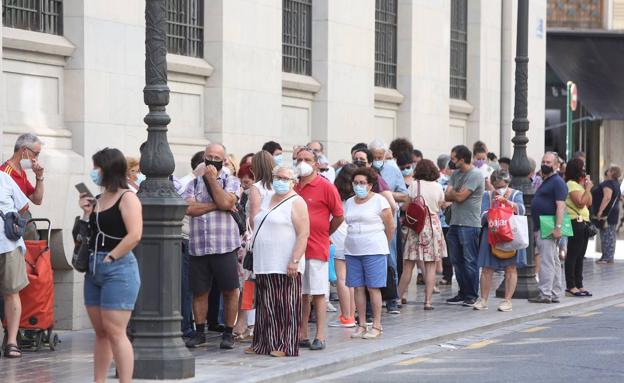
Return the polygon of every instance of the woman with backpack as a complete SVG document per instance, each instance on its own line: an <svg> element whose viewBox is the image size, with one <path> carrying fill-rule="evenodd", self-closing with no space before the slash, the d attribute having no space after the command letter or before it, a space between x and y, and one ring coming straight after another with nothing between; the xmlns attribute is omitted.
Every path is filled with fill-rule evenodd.
<svg viewBox="0 0 624 383"><path fill-rule="evenodd" d="M512 311L512 306L511 299L515 291L517 282L517 265L526 265L526 249L518 250L514 256L506 259L497 258L492 252L492 248L488 242L488 230L484 229L481 234L480 248L477 262L482 271L480 281L480 292L481 296L473 306L474 310L487 310L489 293L491 289L493 274L495 270L504 270L505 274L505 293L503 301L498 305L498 310L502 312L507 312ZM495 170L490 177L491 184L495 190L484 193L482 203L481 215L483 223L487 226L487 215L494 202L510 206L516 215L525 215L525 209L522 192L509 187L510 180L510 176L508 172L501 170Z"/></svg>
<svg viewBox="0 0 624 383"><path fill-rule="evenodd" d="M447 256L447 249L438 213L445 201L442 186L438 183L439 171L432 161L423 158L416 166L414 173L414 181L410 186L408 192L411 202L403 207L407 213L406 222L408 226L411 220L423 220L424 224L421 231L417 232L409 227L405 240L403 270L399 284L399 296L403 299L411 280L417 260L424 262L425 297L424 310L432 310L432 296L435 285L436 262ZM412 210L422 217L411 217Z"/></svg>

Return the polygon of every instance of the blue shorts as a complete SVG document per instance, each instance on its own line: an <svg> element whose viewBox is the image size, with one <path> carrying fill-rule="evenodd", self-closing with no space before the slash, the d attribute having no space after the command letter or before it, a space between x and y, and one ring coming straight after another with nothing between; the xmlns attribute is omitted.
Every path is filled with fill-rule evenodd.
<svg viewBox="0 0 624 383"><path fill-rule="evenodd" d="M140 286L140 278L137 261L132 252L111 263L102 263L108 252L98 252L95 256L92 254L89 259L89 271L85 274L84 289L84 298L85 306L96 306L106 310L133 310L138 294Z"/></svg>
<svg viewBox="0 0 624 383"><path fill-rule="evenodd" d="M387 275L387 255L364 255L358 256L346 255L346 285L349 287L356 287L381 288L386 287Z"/></svg>

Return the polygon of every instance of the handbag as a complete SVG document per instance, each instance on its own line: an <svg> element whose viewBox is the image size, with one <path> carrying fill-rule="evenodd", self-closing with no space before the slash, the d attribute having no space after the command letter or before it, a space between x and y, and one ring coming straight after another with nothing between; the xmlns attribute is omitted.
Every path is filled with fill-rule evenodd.
<svg viewBox="0 0 624 383"><path fill-rule="evenodd" d="M494 195L490 192L489 196L490 200L490 208L487 213L488 231L488 242L492 247L500 243L513 241L513 231L511 225L511 219L515 213L514 212L510 205L501 204L497 201L493 199Z"/></svg>
<svg viewBox="0 0 624 383"><path fill-rule="evenodd" d="M511 251L501 250L495 246L491 248L492 252L493 255L497 258L503 260L509 259L515 256L516 254L516 250L509 250Z"/></svg>
<svg viewBox="0 0 624 383"><path fill-rule="evenodd" d="M0 216L4 221L4 230L6 238L12 241L17 241L23 237L25 230L28 220L22 218L20 214L16 212L12 212L4 213L0 210Z"/></svg>
<svg viewBox="0 0 624 383"><path fill-rule="evenodd" d="M556 217L553 215L543 215L539 217L540 223L540 233L541 239L548 239L552 237L552 234L555 228ZM561 231L562 236L568 237L572 237L574 235L571 223L571 219L567 213L564 214Z"/></svg>
<svg viewBox="0 0 624 383"><path fill-rule="evenodd" d="M244 283L242 291L241 310L252 310L254 307L255 299L255 280L249 279L244 281Z"/></svg>
<svg viewBox="0 0 624 383"><path fill-rule="evenodd" d="M585 234L586 234L588 238L592 238L598 234L599 230L597 226L594 223L590 221L584 221L583 219L582 223L583 222L585 229ZM573 210L577 215L578 219L580 219L580 213L576 206L571 206L566 203L566 207L567 206Z"/></svg>
<svg viewBox="0 0 624 383"><path fill-rule="evenodd" d="M526 249L529 245L528 220L526 216L522 215L517 215L515 214L511 216L510 221L513 236L512 240L508 242L498 243L494 246L499 250L506 251L510 251ZM509 198L512 199L517 194L514 194Z"/></svg>
<svg viewBox="0 0 624 383"><path fill-rule="evenodd" d="M239 235L243 235L246 230L246 223L245 208L241 205L239 201L237 201L235 206L237 211L229 211L229 213L234 220L238 227L239 231ZM208 183L203 176L202 179L209 195L213 201L215 200L211 191L211 189ZM197 188L197 178L195 178L194 183L194 187Z"/></svg>
<svg viewBox="0 0 624 383"><path fill-rule="evenodd" d="M90 239L90 231L88 222L83 221L79 219L76 238L76 245L72 257L72 265L75 270L82 273L87 272L89 263L89 259L91 252L89 245Z"/></svg>
<svg viewBox="0 0 624 383"><path fill-rule="evenodd" d="M287 201L293 198L298 195L295 194L287 198L281 202L271 209L269 211L264 217L256 229L254 235L251 247L245 255L243 262L243 268L249 271L253 271L253 250L258 233L264 222L269 214L276 209L281 205Z"/></svg>

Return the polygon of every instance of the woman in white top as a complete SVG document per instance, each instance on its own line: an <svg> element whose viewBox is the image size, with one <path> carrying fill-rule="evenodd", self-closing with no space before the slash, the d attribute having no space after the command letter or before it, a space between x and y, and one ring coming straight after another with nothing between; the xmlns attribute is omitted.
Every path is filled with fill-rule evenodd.
<svg viewBox="0 0 624 383"><path fill-rule="evenodd" d="M305 271L303 259L310 230L307 203L292 190L296 178L292 168L288 165L279 165L274 169L272 187L275 193L266 196L261 205L259 213L254 217L255 236L252 242L253 258L253 267L256 278L256 321L252 346L246 352L278 357L287 356L299 356L298 332L302 306L302 285L301 274Z"/></svg>
<svg viewBox="0 0 624 383"><path fill-rule="evenodd" d="M424 159L418 163L414 172L414 181L407 191L411 200L421 195L430 213L421 233L417 233L409 228L405 240L403 270L399 284L399 294L402 299L411 280L413 271L417 261L424 262L425 297L424 310L432 310L432 296L435 285L436 263L447 256L446 244L438 214L444 202L444 193L441 186L438 182L439 171L432 161ZM402 208L407 209L407 204Z"/></svg>
<svg viewBox="0 0 624 383"><path fill-rule="evenodd" d="M345 220L348 226L345 242L345 251L347 271L346 282L347 286L355 289L355 300L359 318L359 326L350 337L357 338L372 339L376 338L382 333L381 320L381 312L382 298L380 288L386 287L387 269L387 256L389 252L388 243L392 237L395 227L390 206L386 199L372 191L378 179L377 173L371 168L359 168L353 172L352 184L355 196L347 200L345 204ZM369 292L373 318L373 325L369 331L366 327L366 288Z"/></svg>

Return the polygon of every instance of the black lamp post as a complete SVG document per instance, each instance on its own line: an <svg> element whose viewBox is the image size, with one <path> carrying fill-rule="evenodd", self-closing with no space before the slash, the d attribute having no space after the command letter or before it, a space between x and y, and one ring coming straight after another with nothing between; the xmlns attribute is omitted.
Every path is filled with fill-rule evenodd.
<svg viewBox="0 0 624 383"><path fill-rule="evenodd" d="M142 183L138 195L143 205L143 237L136 251L142 284L132 320L132 332L135 355L134 377L141 379L179 379L193 377L195 373L195 360L183 343L181 337L180 290L181 222L186 210L186 204L178 195L169 177L173 173L175 166L174 159L167 140L167 126L170 121L165 108L169 101L169 89L167 85L166 44L166 0L146 0L145 16L146 20L146 48L144 102L150 109L143 121L148 125L148 136L146 144L142 147L140 166L147 179Z"/></svg>
<svg viewBox="0 0 624 383"><path fill-rule="evenodd" d="M532 170L529 163L526 150L528 139L526 133L529 129L528 108L528 22L529 0L518 0L517 36L515 78L515 93L514 116L512 123L512 128L515 133L513 138L514 150L510 168L510 172L512 176L511 187L523 192L528 219L530 243L527 249L527 267L518 270L518 282L514 297L526 299L539 295L535 275L533 227L531 216L531 205L535 191L528 176ZM504 297L504 281L496 292L497 297Z"/></svg>

